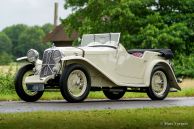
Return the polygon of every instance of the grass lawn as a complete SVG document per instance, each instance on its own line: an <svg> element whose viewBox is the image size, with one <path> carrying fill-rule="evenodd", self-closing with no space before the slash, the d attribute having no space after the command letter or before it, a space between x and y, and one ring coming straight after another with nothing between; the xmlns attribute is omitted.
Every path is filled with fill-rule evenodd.
<svg viewBox="0 0 194 129"><path fill-rule="evenodd" d="M18 113L0 114L0 129L11 129L15 128L22 129L164 129L162 128L169 129L173 128L176 129L194 129L194 107L175 107L173 108L150 108L138 109L118 110L86 111L77 111L71 112L73 111L55 112L38 112Z"/></svg>

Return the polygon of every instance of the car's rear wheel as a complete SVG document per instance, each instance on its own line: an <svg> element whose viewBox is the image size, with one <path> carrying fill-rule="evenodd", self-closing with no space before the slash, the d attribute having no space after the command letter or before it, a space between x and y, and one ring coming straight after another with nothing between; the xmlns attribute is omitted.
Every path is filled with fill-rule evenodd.
<svg viewBox="0 0 194 129"><path fill-rule="evenodd" d="M60 81L60 87L61 93L64 98L65 99L69 102L80 102L87 98L88 95L91 87L91 82L89 74L85 68L81 65L76 64L72 64L72 65L67 66L61 76Z"/></svg>
<svg viewBox="0 0 194 129"><path fill-rule="evenodd" d="M152 71L150 85L148 89L147 90L147 95L153 100L162 100L166 98L168 94L170 89L168 81L168 77L165 71L165 68L162 66L156 66Z"/></svg>
<svg viewBox="0 0 194 129"><path fill-rule="evenodd" d="M29 76L32 76L33 75L33 71L32 70L34 66L31 64L27 64L29 65L26 65L19 69L19 70L16 75L15 80L15 89L18 96L23 100L29 102L33 102L38 100L42 96L44 91L40 91L34 92L27 90L27 87L25 83L25 78Z"/></svg>
<svg viewBox="0 0 194 129"><path fill-rule="evenodd" d="M124 89L113 89L115 88L111 89L103 90L104 95L109 99L113 100L117 100L123 97L126 91L125 87Z"/></svg>

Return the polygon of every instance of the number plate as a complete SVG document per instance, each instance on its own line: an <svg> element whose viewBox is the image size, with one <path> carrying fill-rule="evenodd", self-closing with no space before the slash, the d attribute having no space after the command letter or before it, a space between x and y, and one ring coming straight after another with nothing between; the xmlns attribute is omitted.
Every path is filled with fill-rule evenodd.
<svg viewBox="0 0 194 129"><path fill-rule="evenodd" d="M43 91L44 89L44 84L27 84L27 90L34 91Z"/></svg>

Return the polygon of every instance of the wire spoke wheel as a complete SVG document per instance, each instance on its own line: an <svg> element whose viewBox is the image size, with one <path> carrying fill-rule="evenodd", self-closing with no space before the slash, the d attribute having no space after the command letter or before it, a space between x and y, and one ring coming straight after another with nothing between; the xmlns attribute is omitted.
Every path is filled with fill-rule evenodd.
<svg viewBox="0 0 194 129"><path fill-rule="evenodd" d="M155 95L160 97L161 96L163 95L167 87L167 79L165 74L163 73L165 72L160 71L156 71L153 75L152 80L151 84L152 82L152 88Z"/></svg>
<svg viewBox="0 0 194 129"><path fill-rule="evenodd" d="M163 66L156 66L152 71L150 83L150 85L147 89L147 95L153 100L161 100L165 99L168 94L170 89L168 81L168 78L165 67Z"/></svg>
<svg viewBox="0 0 194 129"><path fill-rule="evenodd" d="M87 84L87 79L85 74L80 70L75 70L71 72L68 78L67 86L69 91L71 95L75 97L79 97L83 95L84 91L86 90Z"/></svg>
<svg viewBox="0 0 194 129"><path fill-rule="evenodd" d="M26 82L25 84L25 79L30 76L33 76L34 74L32 70L34 66L35 65L29 64L27 64L20 68L16 75L15 80L15 89L18 96L23 100L29 102L33 102L38 100L43 95L44 91L36 91L36 92L28 90L27 87Z"/></svg>
<svg viewBox="0 0 194 129"><path fill-rule="evenodd" d="M77 64L73 64L66 66L61 76L60 81L60 89L61 93L64 98L65 99L69 102L80 102L87 98L88 95L90 91L91 85L91 81L89 73L88 73L86 68L84 66Z"/></svg>

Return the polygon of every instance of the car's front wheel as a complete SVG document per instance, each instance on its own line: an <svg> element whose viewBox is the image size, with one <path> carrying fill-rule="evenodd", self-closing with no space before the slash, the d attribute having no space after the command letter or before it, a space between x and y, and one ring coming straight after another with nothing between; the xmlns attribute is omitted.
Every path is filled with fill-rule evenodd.
<svg viewBox="0 0 194 129"><path fill-rule="evenodd" d="M91 83L90 76L86 69L81 65L77 64L73 64L68 66L67 66L64 70L61 76L60 81L60 87L61 93L64 98L65 99L69 102L80 102L84 100L88 95L91 87Z"/></svg>
<svg viewBox="0 0 194 129"><path fill-rule="evenodd" d="M169 92L170 88L168 83L168 79L167 75L165 71L165 68L162 66L156 66L152 71L150 85L148 89L147 90L147 95L153 100L161 100L165 99Z"/></svg>
<svg viewBox="0 0 194 129"><path fill-rule="evenodd" d="M25 78L29 76L32 76L33 75L33 71L32 70L34 66L31 64L27 64L29 65L26 65L19 69L19 70L16 75L15 80L15 89L18 96L23 100L29 102L33 102L38 100L42 96L44 91L39 91L35 92L27 90L27 87L25 82Z"/></svg>
<svg viewBox="0 0 194 129"><path fill-rule="evenodd" d="M126 91L126 89L109 89L107 90L103 90L104 95L109 99L113 100L117 100L123 97Z"/></svg>

